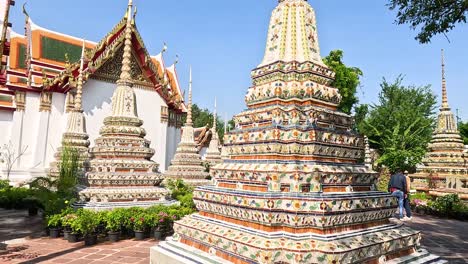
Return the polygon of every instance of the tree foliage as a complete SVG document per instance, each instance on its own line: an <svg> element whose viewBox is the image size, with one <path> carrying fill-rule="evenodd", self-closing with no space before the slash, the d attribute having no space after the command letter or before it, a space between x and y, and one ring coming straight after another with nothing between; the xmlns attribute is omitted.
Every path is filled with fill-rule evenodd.
<svg viewBox="0 0 468 264"><path fill-rule="evenodd" d="M399 169L413 171L416 165L420 163L426 151L427 145L431 138L434 123L435 119L434 112L436 108L436 97L431 91L429 86L420 87L408 86L402 86L402 77L398 77L394 83L389 83L384 79L381 85L381 91L379 95L379 102L371 106L369 112L357 126L361 129L364 134L368 136L372 147L377 149L380 155L378 163L385 166L393 172Z"/></svg>
<svg viewBox="0 0 468 264"><path fill-rule="evenodd" d="M338 108L343 112L350 114L353 107L358 101L358 99L356 95L357 89L360 83L360 78L363 74L359 68L355 67L349 67L344 64L342 60L344 55L342 50L332 50L328 56L323 59L324 63L329 67L336 73L334 82L332 86L337 88L340 92L342 99L340 104Z"/></svg>
<svg viewBox="0 0 468 264"><path fill-rule="evenodd" d="M468 122L460 122L459 125L459 129L464 141L464 144L467 145L468 145Z"/></svg>
<svg viewBox="0 0 468 264"><path fill-rule="evenodd" d="M420 28L420 31L416 37L416 39L421 43L429 43L433 36L441 33L445 34L454 28L458 23L466 23L466 16L468 12L468 0L435 0L431 1L413 0L390 0L388 5L391 10L398 10L396 21L397 24L409 24L413 30Z"/></svg>

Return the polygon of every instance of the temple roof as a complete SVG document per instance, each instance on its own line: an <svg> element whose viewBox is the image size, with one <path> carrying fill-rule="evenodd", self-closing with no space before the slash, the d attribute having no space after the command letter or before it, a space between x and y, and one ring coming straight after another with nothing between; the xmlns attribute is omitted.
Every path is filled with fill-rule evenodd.
<svg viewBox="0 0 468 264"><path fill-rule="evenodd" d="M7 75L4 82L0 84L0 107L5 100L1 98L13 95L15 90L39 92L46 90L53 92L65 93L76 86L76 81L79 71L79 63L82 39L69 35L47 29L35 24L27 15L26 20L26 34L22 35L11 32L10 37L11 49L8 64ZM181 112L186 112L183 95L179 86L175 64L167 69L163 62L162 55L150 56L142 39L135 23L132 23L132 70L136 85L152 89L159 93L171 109ZM118 77L110 70L112 65L120 62L123 49L123 31L126 21L124 16L115 26L99 43L86 41L86 54L85 69L87 73L84 80L90 77L115 82Z"/></svg>
<svg viewBox="0 0 468 264"><path fill-rule="evenodd" d="M317 30L315 12L306 0L280 0L278 5L272 13L269 28L267 41L264 58L259 67L264 66L279 61L294 61L301 62L311 61L319 64L324 65L321 58Z"/></svg>

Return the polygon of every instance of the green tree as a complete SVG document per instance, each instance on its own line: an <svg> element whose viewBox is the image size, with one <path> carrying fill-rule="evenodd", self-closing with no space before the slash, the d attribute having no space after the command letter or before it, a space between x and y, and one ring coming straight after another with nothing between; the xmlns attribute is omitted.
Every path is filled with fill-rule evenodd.
<svg viewBox="0 0 468 264"><path fill-rule="evenodd" d="M468 122L460 122L459 125L459 129L464 141L464 144L467 145L468 145Z"/></svg>
<svg viewBox="0 0 468 264"><path fill-rule="evenodd" d="M468 12L468 0L434 0L430 1L414 0L390 0L388 5L391 10L397 10L397 17L395 22L400 25L408 23L413 30L420 29L420 33L414 38L421 43L429 43L434 36L441 33L445 34L454 28L458 23L466 23L466 16Z"/></svg>
<svg viewBox="0 0 468 264"><path fill-rule="evenodd" d="M350 114L353 107L358 101L356 94L357 88L360 83L360 78L363 74L359 68L355 67L348 67L344 64L342 60L344 55L342 50L332 50L328 56L323 59L324 63L329 67L336 73L335 80L331 86L338 88L342 98L340 105L339 104L338 109L345 113Z"/></svg>
<svg viewBox="0 0 468 264"><path fill-rule="evenodd" d="M361 128L363 133L368 136L372 147L378 150L380 157L378 161L379 165L384 165L392 172L398 169L414 171L416 165L420 163L426 152L427 145L431 138L433 126L435 121L436 97L430 89L430 86L418 87L402 85L403 78L401 76L396 79L394 83L388 83L384 78L381 87L381 91L379 95L379 102L371 107L368 116L357 126Z"/></svg>
<svg viewBox="0 0 468 264"><path fill-rule="evenodd" d="M360 105L355 107L355 127L359 133L363 133L364 128L362 127L364 123L364 121L367 116L369 112L369 105L367 104L362 104Z"/></svg>

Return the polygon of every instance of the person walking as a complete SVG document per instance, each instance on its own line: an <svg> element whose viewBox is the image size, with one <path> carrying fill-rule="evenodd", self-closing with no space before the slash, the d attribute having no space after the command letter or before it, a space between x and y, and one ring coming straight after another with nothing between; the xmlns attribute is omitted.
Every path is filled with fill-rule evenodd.
<svg viewBox="0 0 468 264"><path fill-rule="evenodd" d="M410 203L410 195L411 185L410 181L411 181L410 177L407 175L409 174L408 171L405 171L404 173L406 181L406 186L404 204L404 208L406 212L406 216L402 219L405 220L412 220L412 215Z"/></svg>
<svg viewBox="0 0 468 264"><path fill-rule="evenodd" d="M390 179L388 185L388 190L394 197L398 198L398 219L403 219L403 211L404 205L405 193L407 189L406 178L401 172L401 170L400 170L396 172L398 173L393 174Z"/></svg>

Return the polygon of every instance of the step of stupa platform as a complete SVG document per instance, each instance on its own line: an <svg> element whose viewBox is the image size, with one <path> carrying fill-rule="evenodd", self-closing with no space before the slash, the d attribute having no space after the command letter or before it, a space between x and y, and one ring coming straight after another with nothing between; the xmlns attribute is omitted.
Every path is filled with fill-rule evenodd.
<svg viewBox="0 0 468 264"><path fill-rule="evenodd" d="M199 157L198 153L198 158L192 157L186 157L179 159L175 159L171 161L171 163L170 167L174 167L181 166L183 167L188 166L186 167L200 168L202 161Z"/></svg>
<svg viewBox="0 0 468 264"><path fill-rule="evenodd" d="M98 162L99 159L104 160L126 160L124 159L136 161L143 160L148 160L155 155L155 151L152 149L143 147L121 146L96 146L91 149L91 154L92 152L94 157L93 162Z"/></svg>
<svg viewBox="0 0 468 264"><path fill-rule="evenodd" d="M235 263L373 263L377 263L378 259L385 255L389 259L411 254L419 244L420 238L420 233L400 225L391 224L332 235L302 234L283 232L271 233L252 228L248 224L238 225L196 215L191 215L174 224L175 235L172 240L204 251ZM232 260L243 260L238 262Z"/></svg>
<svg viewBox="0 0 468 264"><path fill-rule="evenodd" d="M169 237L164 241L155 246L150 249L150 263L153 264L231 264L235 263L240 264L252 264L263 263L258 261L253 261L246 258L239 258L232 255L221 252L217 252L214 248L206 252L198 248L190 247L185 244L178 242L173 238ZM416 250L411 249L406 252L398 252L400 253L381 257L378 259L374 258L373 260L357 263L372 264L378 264L382 263L391 264L444 264L448 262L435 255L429 253L427 250L421 248L416 251ZM292 259L285 263L309 264L312 262L302 262ZM324 260L320 263L334 263L322 258ZM226 259L216 256L218 255L224 255ZM353 263L349 261L345 261L341 263ZM407 255L401 253L410 253L414 253ZM270 263L267 260L265 263ZM405 255L401 257L397 256Z"/></svg>
<svg viewBox="0 0 468 264"><path fill-rule="evenodd" d="M428 190L429 195L438 197L442 197L451 194L457 194L460 199L466 201L468 201L468 188L456 189L441 188L439 189L432 189Z"/></svg>
<svg viewBox="0 0 468 264"><path fill-rule="evenodd" d="M114 186L110 187L89 187L79 190L78 194L80 199L80 201L92 203L107 203L130 202L162 202L166 201L171 200L170 195L170 191L162 187L144 186L133 186L117 187Z"/></svg>
<svg viewBox="0 0 468 264"><path fill-rule="evenodd" d="M220 182L232 183L240 182L244 184L261 185L265 186L271 181L283 185L288 185L295 181L300 185L315 184L311 191L320 191L320 184L342 186L352 185L361 186L372 186L377 181L378 175L367 167L363 165L356 165L321 162L285 161L273 160L275 161L257 160L255 162L249 161L235 161L229 160L212 167L210 173Z"/></svg>
<svg viewBox="0 0 468 264"><path fill-rule="evenodd" d="M154 206L161 205L166 206L179 205L179 202L176 200L161 200L159 201L150 200L146 201L131 201L109 202L75 202L73 205L74 208L81 208L85 209L98 211L111 210L117 208L126 208L137 207L146 208Z"/></svg>
<svg viewBox="0 0 468 264"><path fill-rule="evenodd" d="M292 228L313 229L317 232L332 232L337 228L341 230L357 228L362 225L366 226L384 222L391 217L397 206L397 200L387 193L374 192L354 193L270 193L266 193L225 189L214 186L205 186L197 188L194 192L194 200L197 207L202 213L214 215L234 221L240 220L249 221L258 225L265 229L281 229Z"/></svg>

